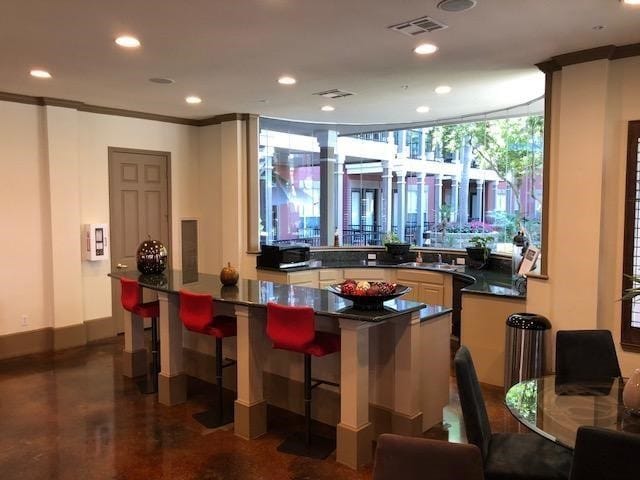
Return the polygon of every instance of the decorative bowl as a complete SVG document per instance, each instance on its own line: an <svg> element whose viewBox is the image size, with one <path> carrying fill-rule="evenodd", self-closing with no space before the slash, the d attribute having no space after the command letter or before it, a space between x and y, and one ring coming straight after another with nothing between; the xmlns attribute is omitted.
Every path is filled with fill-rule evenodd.
<svg viewBox="0 0 640 480"><path fill-rule="evenodd" d="M394 293L382 295L355 295L341 293L341 283L329 285L327 288L330 292L342 298L349 300L353 302L353 308L359 310L384 310L384 302L403 295L411 291L411 287L400 285L396 285L396 289Z"/></svg>

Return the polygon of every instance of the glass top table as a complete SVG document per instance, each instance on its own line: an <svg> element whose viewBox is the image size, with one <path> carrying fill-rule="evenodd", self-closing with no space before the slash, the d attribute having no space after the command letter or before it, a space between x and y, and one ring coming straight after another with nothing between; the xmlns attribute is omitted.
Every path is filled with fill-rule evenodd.
<svg viewBox="0 0 640 480"><path fill-rule="evenodd" d="M505 402L507 407L518 420L533 431L561 445L573 449L578 427L583 426L594 426L633 433L640 434L640 417L626 412L621 399L625 381L621 378L613 378L607 381L584 383L566 383L553 375L531 380L523 381L511 387L506 394Z"/></svg>

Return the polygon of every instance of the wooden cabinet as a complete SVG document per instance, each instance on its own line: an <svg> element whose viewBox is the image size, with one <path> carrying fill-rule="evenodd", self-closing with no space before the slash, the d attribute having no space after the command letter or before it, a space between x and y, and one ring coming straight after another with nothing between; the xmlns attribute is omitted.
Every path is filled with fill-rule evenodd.
<svg viewBox="0 0 640 480"><path fill-rule="evenodd" d="M293 272L281 272L257 269L257 279L262 280L299 286L318 287L318 270L312 270Z"/></svg>
<svg viewBox="0 0 640 480"><path fill-rule="evenodd" d="M410 287L412 291L402 297L407 300L418 301L430 304L452 306L452 274L424 270L410 269L378 268L367 268L319 269L290 272L282 272L257 269L257 279L300 286L305 286L323 289L332 284L339 283L348 278L358 281L382 281L393 282Z"/></svg>
<svg viewBox="0 0 640 480"><path fill-rule="evenodd" d="M398 269L396 276L396 283L408 286L412 288L412 292L403 296L404 299L418 301L429 304L433 304L451 306L451 274L445 274L432 271L408 269Z"/></svg>

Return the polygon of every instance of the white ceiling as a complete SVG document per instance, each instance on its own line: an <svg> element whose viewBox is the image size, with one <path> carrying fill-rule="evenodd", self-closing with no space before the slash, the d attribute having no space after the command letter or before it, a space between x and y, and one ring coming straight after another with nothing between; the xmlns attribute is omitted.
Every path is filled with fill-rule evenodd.
<svg viewBox="0 0 640 480"><path fill-rule="evenodd" d="M386 123L426 121L507 107L542 95L545 80L534 64L559 54L609 44L621 45L640 42L640 8L624 6L617 0L479 0L476 8L456 14L437 9L435 0L2 0L0 19L0 91L75 100L89 104L197 119L232 112L245 112L299 120L344 123ZM428 15L448 25L447 29L413 38L388 30L387 26ZM113 39L124 32L138 36L143 46L132 52L114 45ZM335 88L357 93L352 97L328 101L312 93ZM440 51L429 57L417 57L411 49L423 41L438 44ZM29 69L43 67L54 75L49 81L29 77ZM289 88L275 81L284 72L295 76L299 83ZM438 97L432 89L441 83L453 86L451 94ZM152 77L173 77L174 85L156 85L147 80ZM191 94L202 96L203 103L196 106L186 105L184 97ZM320 112L320 107L329 102L337 108L333 113ZM417 114L415 108L420 105L431 106L429 114ZM599 31L592 28L597 25L607 26Z"/></svg>

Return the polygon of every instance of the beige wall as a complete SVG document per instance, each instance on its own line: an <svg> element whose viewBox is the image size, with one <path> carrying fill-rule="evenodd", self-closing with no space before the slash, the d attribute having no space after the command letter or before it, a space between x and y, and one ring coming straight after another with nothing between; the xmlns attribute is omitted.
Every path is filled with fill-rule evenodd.
<svg viewBox="0 0 640 480"><path fill-rule="evenodd" d="M637 89L640 84L640 56L612 61L602 60L566 67L554 74L549 204L548 280L530 279L527 297L527 311L548 315L555 329L604 328L612 330L618 344L620 337L622 259L624 216L624 192L627 122L640 119L640 96ZM640 354L618 350L624 375L629 375L632 369L640 367ZM555 352L551 348L549 355L551 360Z"/></svg>
<svg viewBox="0 0 640 480"><path fill-rule="evenodd" d="M203 128L83 112L68 108L0 102L0 164L2 168L2 187L0 191L0 217L3 226L0 238L0 249L4 252L0 278L4 288L0 292L0 335L48 327L60 328L111 315L109 261L85 262L81 260L80 231L82 223L109 222L108 146L171 152L171 192L173 255L173 267L180 268L180 221L184 218L196 218L201 221L200 253L204 271L218 271L222 264L219 256L221 239L220 204L201 197L204 191L217 195L222 186L220 125ZM201 145L207 145L214 154L205 159L200 156ZM225 129L233 144L237 127ZM28 315L29 326L21 327L22 314ZM226 155L242 154L232 149ZM201 139L211 133L206 142Z"/></svg>
<svg viewBox="0 0 640 480"><path fill-rule="evenodd" d="M31 106L14 103L0 102L0 165L2 169L0 176L0 217L1 221L0 248L2 255L2 265L0 269L0 335L51 326L52 310L51 291L48 287L51 277L50 249L44 247L50 242L50 227L47 165L45 161L46 145L43 132L45 124L44 111ZM29 315L29 327L21 327L21 318L23 314Z"/></svg>

